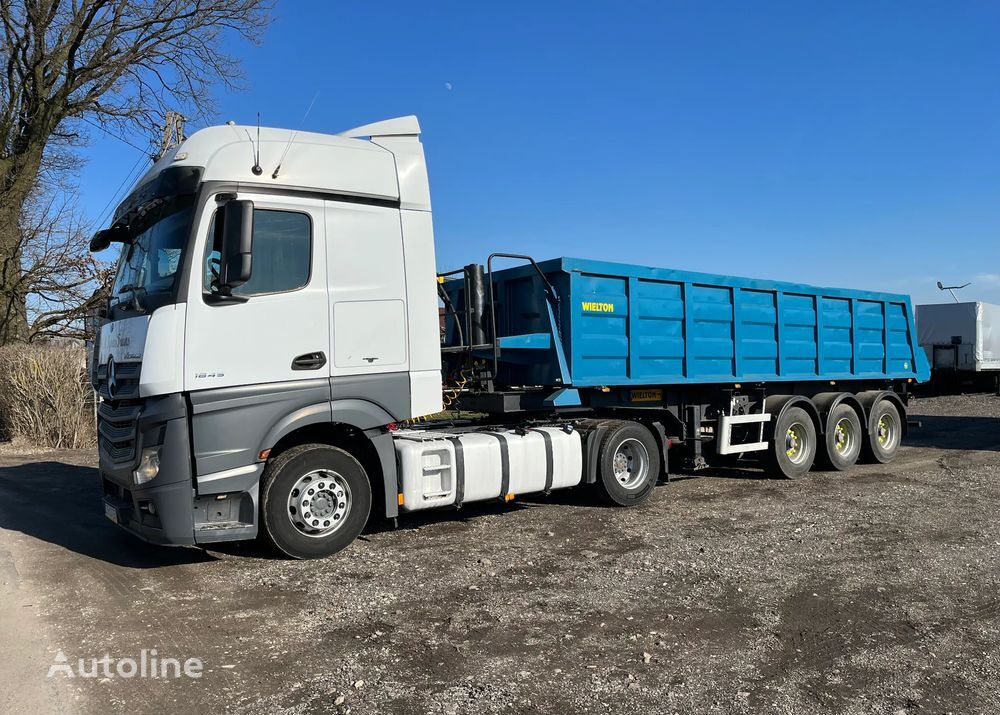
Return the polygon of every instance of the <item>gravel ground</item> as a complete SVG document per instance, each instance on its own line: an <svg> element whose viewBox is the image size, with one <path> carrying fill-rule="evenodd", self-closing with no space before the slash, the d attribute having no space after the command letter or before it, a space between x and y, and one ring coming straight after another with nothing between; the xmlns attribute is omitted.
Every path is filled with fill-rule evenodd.
<svg viewBox="0 0 1000 715"><path fill-rule="evenodd" d="M0 454L0 623L19 624L6 630L0 662L0 702L63 712L159 712L170 706L250 713L527 713L814 712L881 713L996 712L1000 707L1000 525L1000 398L984 394L915 400L910 418L920 420L894 464L859 466L848 475L817 472L798 482L768 479L753 470L717 470L677 476L640 509L604 509L583 489L549 497L402 519L400 529L376 528L340 556L317 562L280 561L247 545L207 551L148 547L104 522L91 453ZM201 679L45 678L57 650L69 659L137 656L141 649L156 648L161 657L200 658L206 667Z"/></svg>

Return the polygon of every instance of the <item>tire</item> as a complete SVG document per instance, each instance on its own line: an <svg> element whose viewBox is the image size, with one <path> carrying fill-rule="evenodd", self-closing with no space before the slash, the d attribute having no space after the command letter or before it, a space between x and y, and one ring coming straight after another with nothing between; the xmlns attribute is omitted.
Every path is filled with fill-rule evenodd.
<svg viewBox="0 0 1000 715"><path fill-rule="evenodd" d="M262 478L261 515L263 539L286 556L297 559L323 558L344 549L360 534L368 519L372 501L371 486L364 470L358 460L342 449L320 444L307 444L294 447L280 454L266 466Z"/></svg>
<svg viewBox="0 0 1000 715"><path fill-rule="evenodd" d="M792 406L785 410L776 422L768 459L768 463L771 471L789 479L794 479L804 476L811 468L815 460L817 449L816 429L811 417L804 408Z"/></svg>
<svg viewBox="0 0 1000 715"><path fill-rule="evenodd" d="M650 496L660 475L661 463L656 440L651 432L641 424L628 421L614 423L603 437L598 453L598 484L604 500L614 506L634 506L645 502Z"/></svg>
<svg viewBox="0 0 1000 715"><path fill-rule="evenodd" d="M898 409L895 404L888 400L880 400L872 409L869 415L867 432L864 453L867 460L872 462L884 464L892 461L895 457L902 440L903 422Z"/></svg>
<svg viewBox="0 0 1000 715"><path fill-rule="evenodd" d="M825 466L837 471L845 471L854 465L860 456L867 436L857 412L848 404L841 404L836 406L828 415L824 442L823 461Z"/></svg>

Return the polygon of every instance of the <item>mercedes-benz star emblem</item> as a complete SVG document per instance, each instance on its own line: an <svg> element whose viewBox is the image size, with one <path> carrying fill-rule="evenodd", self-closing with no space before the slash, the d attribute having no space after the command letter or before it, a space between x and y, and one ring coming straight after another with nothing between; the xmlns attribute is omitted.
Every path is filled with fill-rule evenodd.
<svg viewBox="0 0 1000 715"><path fill-rule="evenodd" d="M114 398L117 388L116 370L113 356L109 356L107 364L107 385L109 397Z"/></svg>

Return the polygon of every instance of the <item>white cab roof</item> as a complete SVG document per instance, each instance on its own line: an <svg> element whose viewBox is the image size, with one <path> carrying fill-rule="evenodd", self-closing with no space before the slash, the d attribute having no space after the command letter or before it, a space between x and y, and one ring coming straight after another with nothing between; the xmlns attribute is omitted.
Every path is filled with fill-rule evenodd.
<svg viewBox="0 0 1000 715"><path fill-rule="evenodd" d="M178 146L168 151L137 183L137 187L156 176L162 170L171 166L203 166L203 181L219 181L258 186L278 187L398 201L403 209L430 210L430 202L422 146L419 141L420 126L415 116L407 116L366 125L338 135L241 125L214 126L197 131ZM258 176L252 171L257 154L262 171Z"/></svg>

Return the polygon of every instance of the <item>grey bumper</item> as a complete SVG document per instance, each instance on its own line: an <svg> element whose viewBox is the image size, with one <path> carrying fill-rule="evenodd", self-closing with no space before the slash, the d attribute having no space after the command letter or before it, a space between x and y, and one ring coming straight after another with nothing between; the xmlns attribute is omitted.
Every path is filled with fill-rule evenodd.
<svg viewBox="0 0 1000 715"><path fill-rule="evenodd" d="M192 471L192 455L187 404L181 394L148 399L142 404L130 435L134 440L133 455L124 461L115 462L108 450L100 450L100 464L106 516L134 535L150 543L170 545L189 545L256 538L257 532L257 484L263 464L255 464L203 476L196 480ZM160 446L160 467L156 478L140 486L135 486L133 473L140 461L143 449Z"/></svg>
<svg viewBox="0 0 1000 715"><path fill-rule="evenodd" d="M148 543L167 545L190 545L195 543L192 512L193 490L189 484L177 483L149 489L131 491L118 489L105 478L104 513L121 527Z"/></svg>
<svg viewBox="0 0 1000 715"><path fill-rule="evenodd" d="M194 510L195 493L193 484L186 404L182 396L176 394L149 399L144 402L136 422L134 455L126 461L114 462L104 450L100 451L99 461L106 515L128 531L150 543L183 545L195 543ZM159 473L152 481L136 487L132 476L144 448L161 446Z"/></svg>

